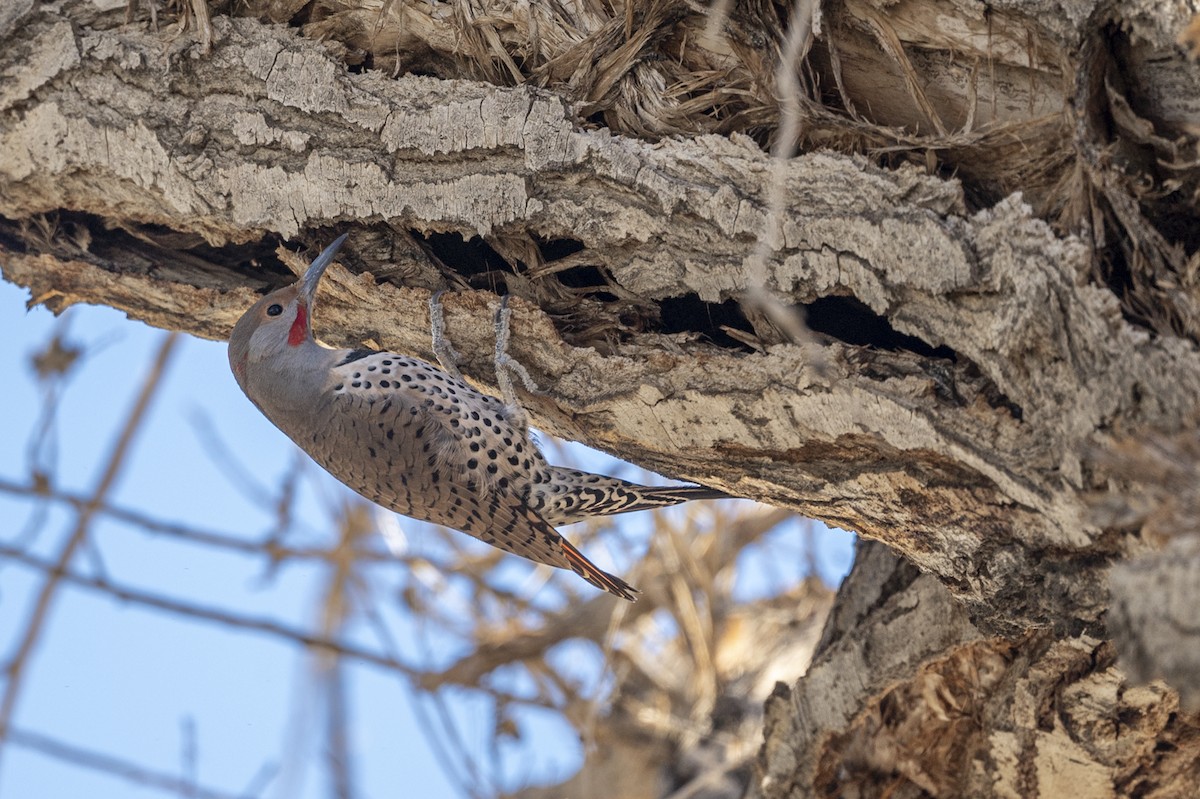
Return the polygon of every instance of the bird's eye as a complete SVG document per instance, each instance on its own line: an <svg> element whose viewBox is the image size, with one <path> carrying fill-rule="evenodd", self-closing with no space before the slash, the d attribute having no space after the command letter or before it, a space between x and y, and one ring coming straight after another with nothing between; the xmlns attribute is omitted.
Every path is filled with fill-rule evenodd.
<svg viewBox="0 0 1200 799"><path fill-rule="evenodd" d="M283 309L281 305L277 304L273 304L268 307L267 312L268 315L273 317L278 316L282 313Z"/></svg>

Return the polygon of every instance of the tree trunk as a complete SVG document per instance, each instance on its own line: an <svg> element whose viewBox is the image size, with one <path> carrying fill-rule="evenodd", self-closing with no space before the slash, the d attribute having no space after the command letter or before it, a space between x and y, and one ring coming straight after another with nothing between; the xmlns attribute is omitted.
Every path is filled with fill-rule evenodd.
<svg viewBox="0 0 1200 799"><path fill-rule="evenodd" d="M491 387L492 307L499 293L514 295L512 351L543 391L523 397L538 426L657 470L819 518L888 545L867 547L839 594L809 675L771 697L753 791L758 795L1193 796L1200 788L1198 719L1178 705L1196 692L1195 579L1157 577L1200 564L1194 544L1169 559L1152 554L1168 535L1194 532L1187 492L1155 493L1139 441L1190 441L1200 384L1195 154L1200 74L1173 42L1187 20L1159 4L875 2L828 3L798 73L799 156L776 161L763 149L780 131L774 71L790 9L748 2L715 23L725 38L705 38L706 15L684 1L580 11L573 28L541 5L471 11L469 4L251 1L238 16L164 13L156 32L143 11L130 25L113 2L10 3L0 15L0 267L56 312L76 302L105 303L156 326L221 339L263 288L288 282L311 251L349 229L349 244L325 280L315 325L324 340L429 356L429 293L444 287L448 329L470 378ZM1138 621L1108 629L1112 564L1148 554L1137 579L1113 583L1123 619L1153 618L1169 607L1172 633L1155 637ZM1177 446L1163 468L1175 475L1195 469L1195 447ZM1173 685L1129 681L1112 637L1137 657L1136 680L1170 677ZM778 306L804 314L812 336L791 336ZM683 69L714 83L675 93ZM1162 666L1165 649L1186 665Z"/></svg>

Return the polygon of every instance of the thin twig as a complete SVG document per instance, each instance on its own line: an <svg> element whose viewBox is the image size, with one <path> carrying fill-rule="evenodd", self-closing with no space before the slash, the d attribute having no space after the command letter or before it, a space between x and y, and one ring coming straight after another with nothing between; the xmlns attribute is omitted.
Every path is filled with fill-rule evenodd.
<svg viewBox="0 0 1200 799"><path fill-rule="evenodd" d="M499 793L494 789L485 790L484 776L473 760L441 693L437 691L429 691L424 695L434 710L433 719L423 712L426 722L435 720L440 726L442 734L440 745L446 755L447 763L455 762L455 754L467 776L459 776L459 783L471 797L479 797ZM434 651L429 638L428 624L422 623L417 625L417 633L420 638L424 651ZM427 723L425 727L428 740L433 740L434 727ZM419 700L414 703L414 708L421 704Z"/></svg>
<svg viewBox="0 0 1200 799"><path fill-rule="evenodd" d="M163 520L118 505L98 504L93 509L94 514L123 522L151 534L166 536L199 545L228 550L242 554L266 557L281 561L294 560L315 560L328 561L334 551L325 547L291 547L276 542L274 538L264 541L251 540L239 535L191 527ZM18 496L27 496L69 505L79 511L89 504L89 499L65 490L44 490L35 485L21 484L0 478L0 493ZM376 549L360 549L355 553L358 560L375 563L394 563L399 559L389 552Z"/></svg>
<svg viewBox="0 0 1200 799"><path fill-rule="evenodd" d="M182 796L192 799L198 796L198 768L197 737L194 717L188 715L181 721L181 742L182 746L181 757L185 790L181 792Z"/></svg>
<svg viewBox="0 0 1200 799"><path fill-rule="evenodd" d="M56 573L62 582L109 596L122 602L163 611L169 614L218 623L230 627L263 633L316 649L325 649L418 680L422 677L422 673L401 662L350 643L331 640L273 620L239 615L220 609L194 604L125 587L103 578L86 577L65 569L13 547L0 544L0 556L47 574Z"/></svg>
<svg viewBox="0 0 1200 799"><path fill-rule="evenodd" d="M242 464L225 443L220 431L208 414L202 410L195 410L190 419L197 440L201 447L206 450L209 457L220 469L222 475L226 476L230 485L249 501L257 503L272 493L267 485L258 480L253 471Z"/></svg>
<svg viewBox="0 0 1200 799"><path fill-rule="evenodd" d="M325 680L325 688L327 711L327 760L331 784L331 794L339 799L352 799L355 795L349 731L350 727L349 704L345 682L345 671L339 658L333 656Z"/></svg>
<svg viewBox="0 0 1200 799"><path fill-rule="evenodd" d="M258 794L245 793L235 794L199 785L186 778L175 777L113 756L74 746L41 734L18 728L9 728L8 742L76 766L112 775L142 787L199 799L251 799Z"/></svg>
<svg viewBox="0 0 1200 799"><path fill-rule="evenodd" d="M372 532L371 515L365 504L345 502L341 508L339 524L340 532L338 543L331 558L333 569L325 595L321 628L322 636L333 639L339 638L345 629L353 611L352 592L359 579L356 571L359 542ZM325 697L327 732L327 764L331 785L331 793L339 799L351 799L354 795L354 771L350 742L349 708L346 693L344 668L340 656L327 650L318 654L318 667Z"/></svg>
<svg viewBox="0 0 1200 799"><path fill-rule="evenodd" d="M690 799L717 785L731 773L745 766L750 760L754 754L753 750L721 762L716 765L707 769L696 776L672 793L668 795L667 799Z"/></svg>
<svg viewBox="0 0 1200 799"><path fill-rule="evenodd" d="M26 624L22 638L6 669L7 676L4 695L0 705L0 751L1 755L20 691L23 673L41 636L45 631L47 618L62 577L73 556L85 538L96 508L100 505L120 473L133 440L144 419L150 403L158 388L178 338L178 333L170 333L164 338L141 390L108 459L108 463L89 501L79 512L74 529L59 553L55 563L50 569Z"/></svg>
<svg viewBox="0 0 1200 799"><path fill-rule="evenodd" d="M764 314L794 342L804 345L817 372L825 371L820 348L813 346L814 339L798 313L781 302L767 287L767 257L783 246L788 163L800 137L802 121L801 96L802 88L796 74L799 65L810 49L819 20L819 0L795 0L787 35L775 76L780 105L780 119L771 155L771 167L767 190L767 213L763 232L747 263L747 281L750 288L747 303Z"/></svg>
<svg viewBox="0 0 1200 799"><path fill-rule="evenodd" d="M420 728L425 731L425 739L446 778L457 785L460 793L465 796L472 795L472 788L469 780L460 773L451 753L435 731L432 719L424 707L419 691L424 691L420 684L427 678L423 677L420 681L410 686L410 691L407 695L412 710ZM398 646L374 602L368 596L362 598L356 603L379 640L380 645L386 655L394 659L398 659Z"/></svg>

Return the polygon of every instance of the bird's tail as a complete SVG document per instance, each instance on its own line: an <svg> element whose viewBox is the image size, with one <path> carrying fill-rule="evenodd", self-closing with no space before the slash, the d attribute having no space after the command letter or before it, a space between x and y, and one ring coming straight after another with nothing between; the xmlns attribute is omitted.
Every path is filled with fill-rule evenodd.
<svg viewBox="0 0 1200 799"><path fill-rule="evenodd" d="M556 526L594 517L666 507L693 500L729 498L724 492L701 486L682 486L648 487L611 477L558 467L549 467L549 482L534 485L532 503L542 518Z"/></svg>
<svg viewBox="0 0 1200 799"><path fill-rule="evenodd" d="M638 500L628 506L609 511L611 513L622 513L670 506L694 500L727 499L731 497L723 491L702 486L683 486L679 487L638 487Z"/></svg>

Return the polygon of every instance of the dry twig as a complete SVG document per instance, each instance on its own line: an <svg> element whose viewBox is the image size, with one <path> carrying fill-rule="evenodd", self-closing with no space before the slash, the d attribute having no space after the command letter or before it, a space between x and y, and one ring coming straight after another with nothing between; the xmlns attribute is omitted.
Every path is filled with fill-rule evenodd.
<svg viewBox="0 0 1200 799"><path fill-rule="evenodd" d="M58 587L77 549L83 544L96 509L104 499L125 464L127 454L149 406L160 384L178 337L178 333L170 333L164 337L150 371L107 460L107 465L90 499L78 514L73 531L60 550L54 565L45 570L46 578L27 621L20 641L5 670L6 678L4 695L0 703L0 756L11 723L22 683L23 674L40 638L46 631L48 615Z"/></svg>

